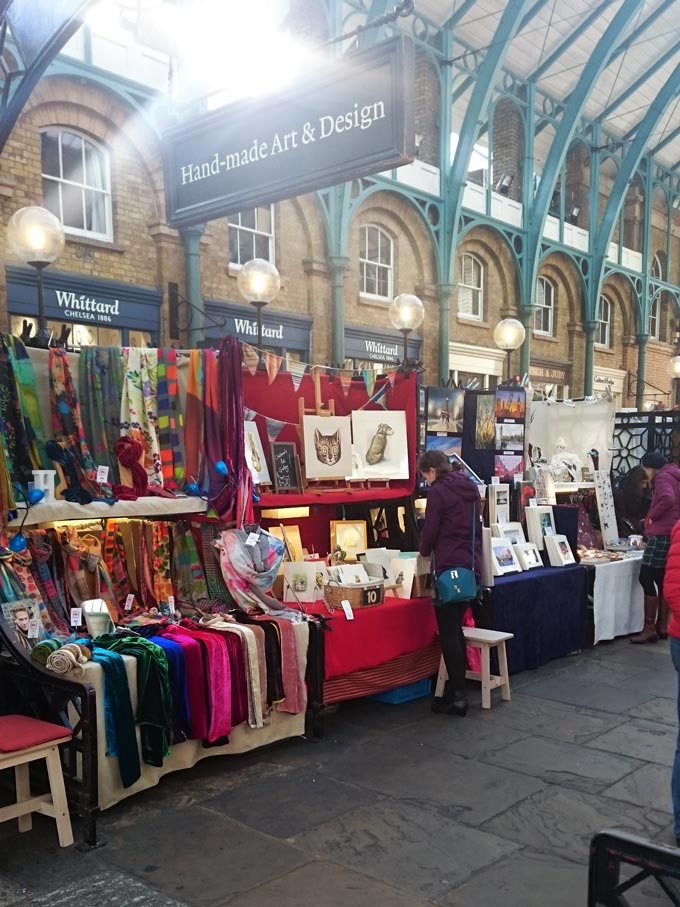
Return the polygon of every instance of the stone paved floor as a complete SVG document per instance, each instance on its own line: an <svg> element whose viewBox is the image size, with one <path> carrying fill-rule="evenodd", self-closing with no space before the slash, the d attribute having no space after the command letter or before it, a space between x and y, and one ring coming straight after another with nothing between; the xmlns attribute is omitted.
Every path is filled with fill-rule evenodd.
<svg viewBox="0 0 680 907"><path fill-rule="evenodd" d="M52 822L37 816L33 833L19 836L12 822L0 826L0 907L183 907L426 907L497 907L579 907L586 904L588 841L600 828L619 827L664 843L673 843L668 785L676 737L676 682L666 643L636 647L621 639L513 677L513 700L482 713L476 689L466 720L431 714L428 699L394 706L364 700L345 704L326 720L326 737L322 742L289 741L245 756L208 759L191 770L164 778L159 786L104 813L99 824L105 847L86 853L58 849ZM649 882L643 894L630 900L632 907L658 907L667 902Z"/></svg>

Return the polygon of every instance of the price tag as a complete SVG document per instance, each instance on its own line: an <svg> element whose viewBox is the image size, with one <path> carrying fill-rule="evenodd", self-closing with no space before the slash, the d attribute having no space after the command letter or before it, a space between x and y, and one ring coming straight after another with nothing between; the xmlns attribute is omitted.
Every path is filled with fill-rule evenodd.
<svg viewBox="0 0 680 907"><path fill-rule="evenodd" d="M101 465L97 467L96 482L99 484L108 483L109 467L105 465Z"/></svg>
<svg viewBox="0 0 680 907"><path fill-rule="evenodd" d="M491 479L491 484L494 485L499 485L500 483L500 477L494 475Z"/></svg>
<svg viewBox="0 0 680 907"><path fill-rule="evenodd" d="M171 614L175 614L175 599L174 595L169 595L168 598L168 606Z"/></svg>
<svg viewBox="0 0 680 907"><path fill-rule="evenodd" d="M544 536L552 536L555 534L551 526L546 526L544 529Z"/></svg>
<svg viewBox="0 0 680 907"><path fill-rule="evenodd" d="M537 507L537 502L535 498L531 498L533 499L529 499L529 506L532 507Z"/></svg>
<svg viewBox="0 0 680 907"><path fill-rule="evenodd" d="M40 621L37 619L30 619L28 629L28 639L38 639L39 637Z"/></svg>
<svg viewBox="0 0 680 907"><path fill-rule="evenodd" d="M133 607L135 598L134 594L128 594L126 598L124 607L125 611L131 611Z"/></svg>
<svg viewBox="0 0 680 907"><path fill-rule="evenodd" d="M257 545L259 540L259 532L250 532L245 542L245 545L253 547Z"/></svg>
<svg viewBox="0 0 680 907"><path fill-rule="evenodd" d="M70 611L70 622L72 627L80 627L82 620L82 609L79 607L73 607Z"/></svg>
<svg viewBox="0 0 680 907"><path fill-rule="evenodd" d="M348 621L353 620L354 616L352 608L348 600L341 600L341 606Z"/></svg>

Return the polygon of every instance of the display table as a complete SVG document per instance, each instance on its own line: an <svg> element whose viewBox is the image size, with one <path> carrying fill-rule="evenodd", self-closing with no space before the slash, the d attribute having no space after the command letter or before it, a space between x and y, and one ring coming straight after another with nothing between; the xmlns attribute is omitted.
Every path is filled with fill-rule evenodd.
<svg viewBox="0 0 680 907"><path fill-rule="evenodd" d="M644 622L644 596L639 580L641 557L589 565L587 569L594 572L593 597L594 631L594 645L603 640L609 640L619 636L635 633L642 630Z"/></svg>
<svg viewBox="0 0 680 907"><path fill-rule="evenodd" d="M579 565L562 567L542 568L523 573L497 577L491 592L491 611L488 621L488 629L513 633L515 638L507 642L507 653L510 673L536 668L551 660L581 649L584 643L585 620L587 603L587 569Z"/></svg>

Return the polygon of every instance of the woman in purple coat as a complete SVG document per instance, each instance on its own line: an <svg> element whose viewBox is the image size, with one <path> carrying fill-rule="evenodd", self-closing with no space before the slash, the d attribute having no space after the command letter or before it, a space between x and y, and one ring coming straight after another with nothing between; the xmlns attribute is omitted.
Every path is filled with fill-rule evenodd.
<svg viewBox="0 0 680 907"><path fill-rule="evenodd" d="M453 469L444 452L432 450L424 452L420 457L418 467L420 474L430 487L428 494L425 521L421 534L419 553L424 556L432 555L433 571L437 575L447 569L462 567L475 570L478 586L481 582L482 552L482 534L480 496L476 485L461 471ZM462 628L464 615L470 605L469 601L442 604L436 597L434 603L442 651L449 678L448 691L444 697L433 700L433 711L464 716L468 710L465 683L466 659L466 644ZM473 555L473 526L474 530L474 560Z"/></svg>

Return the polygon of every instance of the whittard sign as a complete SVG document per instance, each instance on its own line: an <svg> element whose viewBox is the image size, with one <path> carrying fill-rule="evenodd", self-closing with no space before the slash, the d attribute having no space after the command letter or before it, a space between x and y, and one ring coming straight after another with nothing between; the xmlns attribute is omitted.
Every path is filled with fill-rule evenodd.
<svg viewBox="0 0 680 907"><path fill-rule="evenodd" d="M190 225L304 193L412 161L414 152L413 91L414 72L412 44L408 38L398 37L331 63L321 72L308 73L303 83L274 98L238 102L176 127L164 136L164 164L168 221L173 226Z"/></svg>

